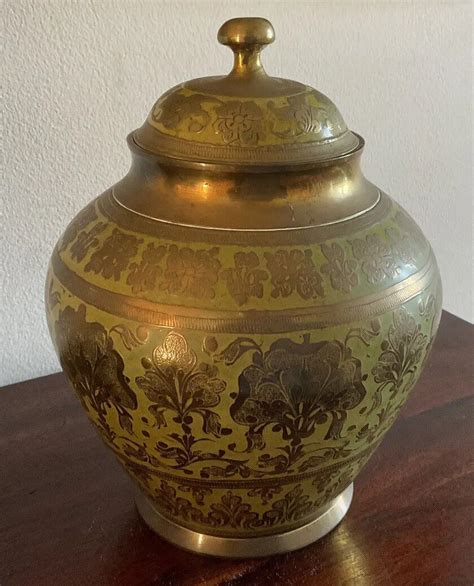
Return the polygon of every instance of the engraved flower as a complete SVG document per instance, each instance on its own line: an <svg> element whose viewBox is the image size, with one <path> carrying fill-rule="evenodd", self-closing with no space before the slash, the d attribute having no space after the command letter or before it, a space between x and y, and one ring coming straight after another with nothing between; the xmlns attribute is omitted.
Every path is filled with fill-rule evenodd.
<svg viewBox="0 0 474 586"><path fill-rule="evenodd" d="M196 414L202 419L202 428L204 432L220 437L222 431L219 416L212 410L220 401L219 395L224 390L226 385L224 381L216 377L216 372L211 366L203 364L197 365L197 356L188 346L186 339L181 335L175 332L170 332L166 337L162 345L155 348L151 357L142 359L142 364L146 370L145 375L137 378L137 384L153 404L149 408L150 412L154 415L157 427L167 426L166 414L171 411L175 422L182 424L184 433L190 433L190 426Z"/></svg>
<svg viewBox="0 0 474 586"><path fill-rule="evenodd" d="M100 240L96 237L107 227L105 223L100 222L93 226L88 232L84 231L80 233L71 247L71 257L80 263L84 259L91 248L96 248Z"/></svg>
<svg viewBox="0 0 474 586"><path fill-rule="evenodd" d="M94 203L91 203L78 214L68 225L61 239L60 249L61 251L65 250L70 243L77 237L78 233L98 218L97 216Z"/></svg>
<svg viewBox="0 0 474 586"><path fill-rule="evenodd" d="M304 299L308 299L324 295L321 277L313 263L311 250L307 250L303 251L299 250L280 250L275 253L265 253L266 262L271 275L271 282L273 286L272 297L288 297L296 290L299 295Z"/></svg>
<svg viewBox="0 0 474 586"><path fill-rule="evenodd" d="M218 252L218 248L214 248L207 250L193 250L189 248L179 248L175 245L171 245L168 250L167 263L166 269L164 273L161 288L172 294L181 294L185 296L201 299L213 299L215 295L214 286L218 280L218 275L221 264L217 257Z"/></svg>
<svg viewBox="0 0 474 586"><path fill-rule="evenodd" d="M234 267L223 270L222 275L224 279L227 283L227 287L231 295L240 306L246 303L250 297L254 297L263 298L263 281L268 280L268 275L266 271L259 268L259 257L253 252L246 253L242 252L237 252L234 256Z"/></svg>
<svg viewBox="0 0 474 586"><path fill-rule="evenodd" d="M156 284L156 280L162 273L160 263L166 252L166 246L160 246L150 243L144 251L140 262L135 262L130 265L130 271L127 278L127 284L132 286L132 293L139 293L153 290Z"/></svg>
<svg viewBox="0 0 474 586"><path fill-rule="evenodd" d="M347 260L343 249L337 242L330 245L326 244L321 244L321 249L328 262L321 266L321 272L329 275L332 287L336 290L340 290L348 294L358 283L358 277L355 271L357 267L357 262L352 259Z"/></svg>
<svg viewBox="0 0 474 586"><path fill-rule="evenodd" d="M422 354L426 344L426 336L421 333L421 329L412 316L403 307L393 313L393 324L389 327L388 339L383 341L382 346L382 352L378 360L377 364L372 370L376 383L391 383L394 387L399 387L403 379L408 373L413 373L421 359Z"/></svg>
<svg viewBox="0 0 474 586"><path fill-rule="evenodd" d="M367 277L369 282L373 284L381 281L387 277L392 278L396 277L400 270L390 246L383 242L381 238L376 234L368 234L365 239L356 239L351 242L354 257L362 263L362 270Z"/></svg>
<svg viewBox="0 0 474 586"><path fill-rule="evenodd" d="M375 366L372 370L375 382L379 384L374 395L372 405L368 413L373 412L382 405L383 390L387 389L394 398L403 387L405 392L411 388L422 365L422 354L428 347L426 335L422 334L420 326L403 306L393 313L393 324L390 326L387 339L382 342L381 347L382 351Z"/></svg>
<svg viewBox="0 0 474 586"><path fill-rule="evenodd" d="M169 129L176 129L181 126L186 130L192 132L199 133L208 125L210 118L208 113L202 106L204 102L218 103L218 100L213 99L208 96L200 94L193 94L186 96L172 91L172 93L166 93L155 105L151 114L152 118L155 122L159 122Z"/></svg>
<svg viewBox="0 0 474 586"><path fill-rule="evenodd" d="M113 277L116 281L120 279L121 272L127 268L130 259L137 254L138 246L143 241L132 235L128 235L115 228L112 233L103 243L100 249L95 252L85 267L85 271L91 271L101 275L107 279Z"/></svg>
<svg viewBox="0 0 474 586"><path fill-rule="evenodd" d="M271 425L274 432L280 432L284 440L290 440L293 447L298 446L302 440L312 434L316 425L330 423L325 439L339 439L348 410L355 408L365 396L360 361L352 356L351 350L338 341L324 341L313 343L306 337L301 345L288 339L281 339L273 343L267 352L254 352L251 364L244 369L238 379L238 395L230 410L233 420L250 428L247 437L249 451L255 448L254 434L261 435L266 426ZM258 447L263 447L262 441Z"/></svg>
<svg viewBox="0 0 474 586"><path fill-rule="evenodd" d="M263 136L262 115L261 109L254 102L249 102L229 101L216 109L217 119L214 125L215 130L221 134L223 141L227 144L238 144L243 146L250 145L256 145Z"/></svg>
<svg viewBox="0 0 474 586"><path fill-rule="evenodd" d="M416 252L413 246L412 240L408 234L401 234L397 228L393 227L386 228L386 233L392 244L392 252L405 264L415 265L415 260Z"/></svg>

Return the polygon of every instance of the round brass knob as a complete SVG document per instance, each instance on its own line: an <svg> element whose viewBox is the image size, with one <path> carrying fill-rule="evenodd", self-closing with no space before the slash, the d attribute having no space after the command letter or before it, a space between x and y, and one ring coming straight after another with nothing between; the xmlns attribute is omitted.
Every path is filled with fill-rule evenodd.
<svg viewBox="0 0 474 586"><path fill-rule="evenodd" d="M260 54L263 48L274 41L275 37L275 33L272 24L267 20L263 18L253 17L245 17L243 18L236 18L229 20L222 25L218 32L218 41L222 44L230 47L234 53L234 66L230 75L247 78L249 75L261 77L266 77L260 58Z"/></svg>
<svg viewBox="0 0 474 586"><path fill-rule="evenodd" d="M262 47L273 42L275 38L275 32L271 23L267 19L256 17L243 17L228 20L221 26L218 32L218 40L221 44L229 46L234 49L255 47L258 46Z"/></svg>

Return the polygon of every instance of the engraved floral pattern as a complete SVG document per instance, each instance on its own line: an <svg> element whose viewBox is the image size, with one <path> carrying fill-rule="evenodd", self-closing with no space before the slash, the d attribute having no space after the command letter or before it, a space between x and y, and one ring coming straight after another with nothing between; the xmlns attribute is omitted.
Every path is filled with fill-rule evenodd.
<svg viewBox="0 0 474 586"><path fill-rule="evenodd" d="M381 405L383 392L387 388L393 398L402 388L409 389L414 381L420 363L428 341L427 336L422 334L420 326L403 306L393 313L393 323L389 329L387 339L382 342L381 346L382 352L379 357L376 365L372 370L375 382L380 384L374 396L372 411Z"/></svg>
<svg viewBox="0 0 474 586"><path fill-rule="evenodd" d="M192 94L187 96L180 94L174 93L170 96L167 92L155 105L151 114L153 121L162 123L167 129L174 129L184 124L184 130L196 133L201 132L209 123L211 119L209 113L202 106L203 102L212 103L219 103L219 100L200 94Z"/></svg>
<svg viewBox="0 0 474 586"><path fill-rule="evenodd" d="M230 101L221 105L216 111L217 119L214 124L215 130L222 136L222 140L227 144L236 144L244 146L251 145L256 145L263 137L262 110L253 102L248 102Z"/></svg>
<svg viewBox="0 0 474 586"><path fill-rule="evenodd" d="M105 279L114 278L117 282L120 278L121 274L128 266L130 259L136 255L139 246L143 241L132 235L128 235L115 228L110 236L104 241L102 245L91 257L85 268L86 271L91 271L102 275Z"/></svg>
<svg viewBox="0 0 474 586"><path fill-rule="evenodd" d="M415 319L402 307L393 314L393 323L390 327L387 340L383 341L381 346L382 352L377 363L372 372L377 383L389 383L393 390L399 389L404 378L408 374L412 374L417 364L420 360L427 338L420 331L420 325L416 323Z"/></svg>
<svg viewBox="0 0 474 586"><path fill-rule="evenodd" d="M250 297L263 298L263 281L268 280L268 273L259 267L260 262L258 256L253 252L246 253L239 252L234 255L234 267L226 269L222 271L222 278L226 281L228 290L231 295L239 305L245 304Z"/></svg>
<svg viewBox="0 0 474 586"><path fill-rule="evenodd" d="M387 278L393 278L397 276L400 270L395 257L390 246L385 243L377 234L369 234L363 239L356 239L351 242L354 257L361 262L361 267L367 278L370 283L375 284Z"/></svg>
<svg viewBox="0 0 474 586"><path fill-rule="evenodd" d="M247 494L250 498L251 497L259 496L263 505L267 505L276 495L281 493L283 489L281 486L263 486L250 489Z"/></svg>
<svg viewBox="0 0 474 586"><path fill-rule="evenodd" d="M157 427L167 426L166 413L172 412L175 420L186 427L186 431L190 431L189 426L196 414L202 418L202 431L219 437L221 431L219 417L210 409L219 403L219 394L225 389L225 382L215 376L217 371L205 365L197 365L197 355L189 348L185 338L180 334L171 331L166 337L162 345L155 348L150 358L143 358L142 362L146 372L145 376L137 378L137 384L154 404L149 409L155 418Z"/></svg>
<svg viewBox="0 0 474 586"><path fill-rule="evenodd" d="M192 521L202 523L203 521L203 514L201 510L194 507L189 500L178 496L175 488L168 484L167 480L161 480L159 488L155 489L155 502L158 509L166 513L170 516L176 518L180 518L188 522Z"/></svg>
<svg viewBox="0 0 474 586"><path fill-rule="evenodd" d="M261 461L263 465L275 466L283 472L290 464L303 456L302 440L310 436L318 424L327 426L326 439L339 439L348 411L359 405L366 393L363 383L360 360L352 356L351 349L337 340L313 343L306 337L301 345L287 339L281 339L273 343L267 352L254 351L251 365L244 369L238 379L238 395L231 409L231 415L237 423L248 426L247 438L249 450L264 448L263 430L270 425L288 442L282 450L283 454L274 458L263 456ZM250 345L244 338L237 343L248 349Z"/></svg>
<svg viewBox="0 0 474 586"><path fill-rule="evenodd" d="M208 488L204 486L199 486L182 484L178 487L182 492L186 492L191 493L197 505L203 505L205 497L212 494L212 489Z"/></svg>
<svg viewBox="0 0 474 586"><path fill-rule="evenodd" d="M428 245L428 244L420 229L414 220L407 214L403 211L399 210L395 215L394 219L396 223L402 231L409 235L409 236L418 248L425 249Z"/></svg>
<svg viewBox="0 0 474 586"><path fill-rule="evenodd" d="M332 103L320 104L320 96L310 91L287 97L284 101L270 99L242 100L235 98L228 100L207 94L183 92L183 90L172 89L163 95L154 106L150 116L150 122L164 132L173 136L183 136L184 140L189 140L188 132L197 135L202 133L203 137L195 136L195 140L213 144L223 143L245 147L251 147L275 141L289 143L299 142L307 136L318 141L340 135L347 129L341 116Z"/></svg>
<svg viewBox="0 0 474 586"><path fill-rule="evenodd" d="M71 247L71 258L79 262L81 262L86 256L90 249L97 247L99 241L98 236L103 232L106 227L106 223L100 222L92 227L88 232L84 231L80 232Z"/></svg>
<svg viewBox="0 0 474 586"><path fill-rule="evenodd" d="M347 260L343 249L337 242L330 245L326 244L321 244L321 249L328 262L321 266L321 272L329 276L332 287L336 290L348 293L358 284L357 267L357 262L352 259Z"/></svg>
<svg viewBox="0 0 474 586"><path fill-rule="evenodd" d="M271 293L272 297L289 297L295 290L304 299L308 299L324 295L321 277L316 268L312 259L312 252L308 249L304 251L296 250L280 250L273 254L267 252L264 254L268 269L271 275L271 281L273 288Z"/></svg>
<svg viewBox="0 0 474 586"><path fill-rule="evenodd" d="M221 503L216 503L211 505L211 511L209 515L209 524L215 527L250 528L261 524L258 513L252 511L251 505L243 502L242 497L235 495L231 491L227 491L221 498Z"/></svg>
<svg viewBox="0 0 474 586"><path fill-rule="evenodd" d="M219 404L220 396L227 383L217 377L217 369L209 364L197 364L197 355L189 348L185 338L180 334L171 331L166 337L162 345L155 348L151 357L142 359L142 364L146 371L144 376L137 377L136 381L152 404L148 409L154 417L156 428L168 427L167 417L172 416L174 422L180 425L182 433L170 433L166 441L161 441L156 445L162 457L176 462L175 466L179 468L201 460L222 458L223 453L211 454L196 450L195 445L201 441L193 434L192 425L197 416L201 421L202 432L217 437L228 434L230 430L221 427L220 417L213 408Z"/></svg>
<svg viewBox="0 0 474 586"><path fill-rule="evenodd" d="M305 134L315 134L323 136L337 134L341 133L344 129L344 124L335 110L331 115L324 109L315 107L307 102L307 97L304 93L295 96L291 96L287 98L288 105L277 107L273 102L269 102L269 109L275 114L276 119L273 131L276 135L284 138L291 137L295 137Z"/></svg>
<svg viewBox="0 0 474 586"><path fill-rule="evenodd" d="M54 327L61 363L84 405L107 441L114 444L126 469L156 501L156 506L173 519L235 535L290 524L295 526L347 486L392 423L406 394L416 379L427 351L429 335L425 335L436 311L434 298L431 294L416 302L416 317L403 307L392 314L392 324L384 326L383 340L377 362L371 371L375 396L367 395L368 380L361 362L348 345L351 339L358 339L354 348L369 347L373 338L381 335L381 321L374 320L362 327L347 330L344 340L325 340L311 343L308 333L301 342L281 337L265 348L251 338L236 338L221 351L215 336L205 338L203 345L211 364L202 363L184 336L175 332L168 333L160 345L150 348L147 328L139 326L132 328L119 323L107 330L99 323L86 321L85 306L63 308ZM138 400L124 371L124 361L116 348L134 352L143 348L145 355L141 362L145 372L134 381L148 400L138 412ZM268 478L294 474L306 474L309 482L314 478L314 493L297 484L268 483ZM246 479L245 488L237 490L218 489L205 482L212 477L225 483L228 478ZM220 364L235 365L235 393L227 391ZM178 471L182 478L174 484L163 479L163 468ZM367 421L359 423L350 413L362 407ZM230 417L237 423L230 429L224 428L221 418ZM324 439L314 443L314 434L319 428ZM232 400L229 411L222 409L228 397ZM236 366L246 356L243 369ZM142 416L147 408L152 417Z"/></svg>
<svg viewBox="0 0 474 586"><path fill-rule="evenodd" d="M190 246L181 246L172 242L148 241L144 250L140 250L141 239L123 232L116 227L109 237L102 234L108 223L101 222L76 234L70 246L70 258L77 262L87 261L85 269L116 280L126 271L124 278L134 294L141 295L152 293L153 300L160 301L164 291L174 295L203 300L213 299L227 289L226 302L232 305L231 299L240 307L256 299L298 297L308 301L320 297L325 297L325 292L332 290L348 294L365 282L375 285L402 275L402 268L421 267L421 255L425 256L428 250L426 242L413 221L396 209L383 229L369 233L365 232L351 240L317 244L305 249L284 247L268 252L243 248L233 253L232 261L227 253L226 246L196 249ZM92 207L93 216L87 214L88 219L98 217ZM322 253L324 259L316 261Z"/></svg>
<svg viewBox="0 0 474 586"><path fill-rule="evenodd" d="M51 276L47 285L45 296L45 299L47 306L49 312L52 312L56 306L60 303L61 299L61 293L57 290L55 290L55 283L53 277Z"/></svg>
<svg viewBox="0 0 474 586"><path fill-rule="evenodd" d="M215 295L214 287L218 280L219 271L221 264L217 257L218 253L218 248L214 248L207 250L194 250L187 247L183 248L179 248L175 245L171 245L168 252L166 269L160 287L172 294L182 294L189 297L213 299Z"/></svg>
<svg viewBox="0 0 474 586"><path fill-rule="evenodd" d="M86 322L86 307L82 305L75 311L70 306L61 311L55 329L57 345L61 364L84 407L88 411L92 410L97 414L98 424L111 440L114 436L107 421L108 410L115 410L119 419L120 426L132 434L132 417L129 411L137 408L136 394L130 388L128 379L124 375L124 363L120 354L115 350L113 341L102 325L96 322Z"/></svg>
<svg viewBox="0 0 474 586"><path fill-rule="evenodd" d="M60 250L62 251L66 249L82 230L86 228L90 224L97 219L97 215L94 204L90 204L77 215L75 219L70 222L65 231L61 239Z"/></svg>
<svg viewBox="0 0 474 586"><path fill-rule="evenodd" d="M197 523L217 529L250 531L259 528L267 528L284 524L294 523L312 515L320 505L320 497L312 501L309 495L305 494L302 487L298 484L292 488L281 498L272 502L271 507L262 513L255 511L250 503L244 501L243 497L229 490L222 494L218 502L211 502L208 514L203 509L204 499L196 503L202 508L196 508L188 499L178 495L178 491L165 480L161 480L159 488L155 489L154 500L157 508L167 515L180 518L189 523ZM282 487L268 488L265 493L270 501L275 494L282 492ZM329 487L334 492L340 492L344 488L334 484ZM344 476L341 484L348 484ZM257 496L264 493L256 492L252 496ZM185 492L190 492L190 488L186 487ZM180 486L181 491L184 486Z"/></svg>
<svg viewBox="0 0 474 586"><path fill-rule="evenodd" d="M132 293L140 293L153 290L155 288L157 279L163 272L160 266L160 264L166 252L166 246L160 246L150 243L145 250L142 255L141 261L132 263L129 268L130 270L127 277L127 284L132 286Z"/></svg>
<svg viewBox="0 0 474 586"><path fill-rule="evenodd" d="M265 512L263 516L265 524L271 526L285 522L297 521L311 514L314 507L314 503L310 499L308 495L303 494L303 489L298 485L287 493L284 498L275 502L270 510Z"/></svg>

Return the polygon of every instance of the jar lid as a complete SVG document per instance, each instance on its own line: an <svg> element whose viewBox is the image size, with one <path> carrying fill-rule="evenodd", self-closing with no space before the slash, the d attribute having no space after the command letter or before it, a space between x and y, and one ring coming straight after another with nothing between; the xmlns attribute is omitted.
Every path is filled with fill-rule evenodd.
<svg viewBox="0 0 474 586"><path fill-rule="evenodd" d="M235 18L224 23L218 31L218 42L230 47L234 54L234 67L227 76L201 78L185 82L169 90L158 99L143 126L134 132L131 138L140 147L150 153L168 158L191 162L232 165L283 166L323 162L347 155L361 147L362 139L348 129L339 111L329 99L315 89L298 82L269 76L265 71L261 62L261 52L265 46L273 42L275 37L273 26L265 18Z"/></svg>

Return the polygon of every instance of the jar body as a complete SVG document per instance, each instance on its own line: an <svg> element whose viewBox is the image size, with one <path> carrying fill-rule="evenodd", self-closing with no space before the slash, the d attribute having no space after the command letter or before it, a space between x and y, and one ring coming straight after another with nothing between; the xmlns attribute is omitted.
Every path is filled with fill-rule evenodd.
<svg viewBox="0 0 474 586"><path fill-rule="evenodd" d="M345 222L312 228L268 231L226 231L180 226L154 220L125 210L109 191L90 204L69 226L53 254L47 281L48 322L61 364L91 421L156 511L168 521L197 533L228 539L241 539L280 535L306 525L351 484L392 424L420 374L435 335L441 312L441 285L434 255L416 224L385 194L369 212Z"/></svg>

